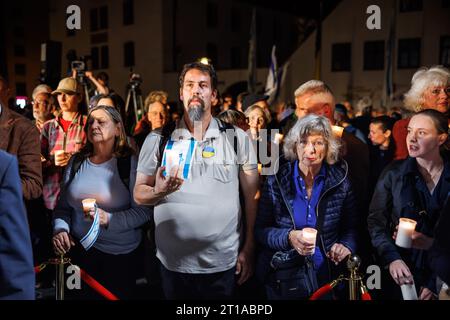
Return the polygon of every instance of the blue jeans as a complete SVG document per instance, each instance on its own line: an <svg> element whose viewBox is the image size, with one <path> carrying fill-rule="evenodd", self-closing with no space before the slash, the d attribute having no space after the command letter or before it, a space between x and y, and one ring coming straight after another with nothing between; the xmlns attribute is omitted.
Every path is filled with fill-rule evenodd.
<svg viewBox="0 0 450 320"><path fill-rule="evenodd" d="M171 300L194 300L198 299L207 300L217 300L232 299L236 285L235 267L226 271L207 274L193 274L174 272L167 269L159 262L161 275L162 287L166 299Z"/></svg>

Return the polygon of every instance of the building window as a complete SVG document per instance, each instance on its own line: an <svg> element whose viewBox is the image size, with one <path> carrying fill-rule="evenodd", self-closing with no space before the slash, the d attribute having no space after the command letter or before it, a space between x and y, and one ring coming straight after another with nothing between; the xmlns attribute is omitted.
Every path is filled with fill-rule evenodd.
<svg viewBox="0 0 450 320"><path fill-rule="evenodd" d="M399 6L400 4L400 12L407 12L422 11L423 5L423 1L421 0L401 0Z"/></svg>
<svg viewBox="0 0 450 320"><path fill-rule="evenodd" d="M211 61L214 66L217 67L219 66L218 55L218 50L216 45L212 43L207 43L206 50L207 56Z"/></svg>
<svg viewBox="0 0 450 320"><path fill-rule="evenodd" d="M447 67L450 67L450 36L442 36L440 40L440 58L439 60L441 65L443 65Z"/></svg>
<svg viewBox="0 0 450 320"><path fill-rule="evenodd" d="M101 47L92 47L91 50L91 64L92 70L105 69L109 68L109 47L107 46L103 46Z"/></svg>
<svg viewBox="0 0 450 320"><path fill-rule="evenodd" d="M217 3L210 1L207 2L206 11L206 18L207 28L216 28L218 24L218 7Z"/></svg>
<svg viewBox="0 0 450 320"><path fill-rule="evenodd" d="M90 31L94 32L95 31L106 29L108 28L108 10L107 6L105 6L98 8L94 8L90 10Z"/></svg>
<svg viewBox="0 0 450 320"><path fill-rule="evenodd" d="M108 46L102 46L101 49L101 69L105 69L109 68L109 50Z"/></svg>
<svg viewBox="0 0 450 320"><path fill-rule="evenodd" d="M98 24L98 9L96 8L94 8L90 10L90 31L97 31L99 27Z"/></svg>
<svg viewBox="0 0 450 320"><path fill-rule="evenodd" d="M241 48L238 46L236 46L231 48L230 57L231 55L231 68L234 69L240 69L242 65L241 56Z"/></svg>
<svg viewBox="0 0 450 320"><path fill-rule="evenodd" d="M91 55L92 69L95 70L99 69L100 64L99 63L99 48L97 47L92 47L91 50Z"/></svg>
<svg viewBox="0 0 450 320"><path fill-rule="evenodd" d="M124 66L127 67L133 67L135 64L135 51L134 42L133 42L129 41L131 42L126 42L124 45Z"/></svg>
<svg viewBox="0 0 450 320"><path fill-rule="evenodd" d="M231 31L234 32L240 32L241 30L241 17L240 12L236 7L232 7L231 10Z"/></svg>
<svg viewBox="0 0 450 320"><path fill-rule="evenodd" d="M14 56L17 57L24 57L25 55L25 49L24 45L14 45Z"/></svg>
<svg viewBox="0 0 450 320"><path fill-rule="evenodd" d="M99 8L99 28L100 30L109 28L108 27L108 7L106 6L104 6Z"/></svg>
<svg viewBox="0 0 450 320"><path fill-rule="evenodd" d="M16 83L16 96L27 96L26 85L26 83L19 82L21 83Z"/></svg>
<svg viewBox="0 0 450 320"><path fill-rule="evenodd" d="M134 5L133 0L124 0L123 3L123 24L126 25L132 25L134 22Z"/></svg>
<svg viewBox="0 0 450 320"><path fill-rule="evenodd" d="M333 72L344 71L350 71L351 69L351 43L337 43L332 45L332 70Z"/></svg>
<svg viewBox="0 0 450 320"><path fill-rule="evenodd" d="M385 50L385 41L369 41L364 43L364 70L384 70Z"/></svg>
<svg viewBox="0 0 450 320"><path fill-rule="evenodd" d="M415 38L413 39L400 39L398 43L398 69L414 68L418 68L420 66L421 54L420 56L421 42L421 38Z"/></svg>
<svg viewBox="0 0 450 320"><path fill-rule="evenodd" d="M24 64L15 64L15 74L18 75L26 75L26 65Z"/></svg>

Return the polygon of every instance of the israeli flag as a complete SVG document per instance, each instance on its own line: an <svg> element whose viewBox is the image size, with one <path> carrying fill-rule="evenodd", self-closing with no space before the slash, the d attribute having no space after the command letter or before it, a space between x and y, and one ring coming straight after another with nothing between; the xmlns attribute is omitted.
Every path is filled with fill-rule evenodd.
<svg viewBox="0 0 450 320"><path fill-rule="evenodd" d="M97 208L97 205L95 205L95 214L93 222L89 230L85 236L80 240L81 245L83 246L86 251L90 249L97 239L99 234L100 226L99 216Z"/></svg>

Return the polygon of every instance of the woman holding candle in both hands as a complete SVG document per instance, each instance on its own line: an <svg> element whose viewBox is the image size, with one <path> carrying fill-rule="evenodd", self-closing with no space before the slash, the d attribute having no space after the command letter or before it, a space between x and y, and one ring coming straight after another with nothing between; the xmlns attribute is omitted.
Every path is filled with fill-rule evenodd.
<svg viewBox="0 0 450 320"><path fill-rule="evenodd" d="M61 254L70 253L73 263L78 265L110 291L121 299L131 298L136 279L137 257L137 248L142 238L142 232L139 227L151 219L151 209L136 205L133 199L133 189L135 184L137 160L127 142L125 130L119 112L112 106L99 105L90 110L87 120L86 129L88 141L85 147L71 158L64 176L61 195L54 213L54 230L53 245L56 253ZM100 226L98 237L91 247L85 250L82 239L88 232L94 220L97 211ZM87 214L88 220L83 212L82 200L89 198L96 199L97 210L94 206ZM99 297L84 286L82 290L72 290L74 294L80 294L82 299L90 299ZM80 163L78 168L73 164Z"/></svg>
<svg viewBox="0 0 450 320"><path fill-rule="evenodd" d="M358 214L351 185L348 176L348 168L345 162L338 161L339 144L333 133L329 122L324 116L309 115L297 121L285 139L284 146L284 157L279 160L279 169L276 175L268 176L262 192L255 228L256 239L262 247L258 259L256 272L259 279L264 282L268 299L291 299L306 298L295 290L282 291L275 278L273 266L275 256L288 263L302 257L311 256L317 276L318 286L323 285L335 278L335 266L356 250ZM316 243L310 243L305 231L307 227L318 230ZM295 283L289 284L295 289Z"/></svg>
<svg viewBox="0 0 450 320"><path fill-rule="evenodd" d="M414 283L418 292L418 298L422 300L432 299L435 293L435 277L432 273L427 263L427 250L432 246L435 226L450 189L450 168L448 150L448 121L445 115L435 110L428 109L420 112L413 116L408 126L408 134L406 139L409 157L402 161L395 162L384 171L377 184L369 209L368 224L373 246L377 249L380 258L383 265L388 266L390 275L398 286ZM412 249L404 249L395 245L392 238L396 238L397 234L398 223L400 218L408 218L417 221L416 229L412 234ZM384 298L400 298L400 291L398 287L392 293L392 297Z"/></svg>

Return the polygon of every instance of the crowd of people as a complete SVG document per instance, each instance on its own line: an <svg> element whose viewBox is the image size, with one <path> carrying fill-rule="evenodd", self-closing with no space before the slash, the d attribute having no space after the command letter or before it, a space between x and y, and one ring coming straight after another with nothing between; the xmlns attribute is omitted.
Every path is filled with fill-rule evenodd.
<svg viewBox="0 0 450 320"><path fill-rule="evenodd" d="M34 276L33 267L55 255L66 255L120 299L147 298L136 293L136 280L141 276L160 289L164 299L306 299L311 290L305 293L305 280L299 276L280 278L279 271L293 265L298 269L307 266L316 288L330 282L345 270L347 258L352 255L360 255L364 267L373 264L380 266L382 274L381 288L373 294L378 299L402 299L401 286L414 284L420 301L449 297L450 241L448 237L450 194L449 131L450 117L450 71L441 66L420 69L414 74L409 91L405 93L402 108L373 110L370 98L361 99L356 110L347 102L338 103L329 85L319 80L311 80L299 85L293 94L293 103L280 101L270 106L266 95L243 92L236 97L228 93L219 97L217 75L212 65L196 62L184 65L179 78L181 112L169 106L166 91L151 91L145 100L144 113L139 121L130 125L123 98L108 87L106 74L85 73L92 84L92 90L84 90L76 75L62 79L54 90L44 83L32 91L32 120L8 108L9 89L7 80L0 76L0 150L0 200L0 299L34 299L36 288L54 285L51 274ZM410 249L395 245L400 217L417 221ZM98 293L83 285L82 290L68 290L67 299L99 299ZM323 299L345 299L345 288L338 286ZM308 232L311 227L317 231L316 241L310 242ZM84 200L93 200L95 205L85 208ZM92 94L86 107L86 91Z"/></svg>

